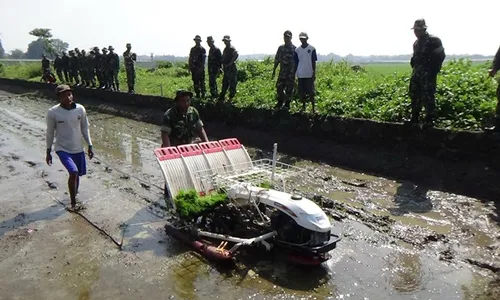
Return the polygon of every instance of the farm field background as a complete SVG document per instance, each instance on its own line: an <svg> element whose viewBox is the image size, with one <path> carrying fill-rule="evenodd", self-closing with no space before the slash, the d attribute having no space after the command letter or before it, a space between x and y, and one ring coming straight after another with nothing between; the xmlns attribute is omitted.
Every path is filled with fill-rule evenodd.
<svg viewBox="0 0 500 300"><path fill-rule="evenodd" d="M318 62L318 72L316 84L317 94L317 113L324 115L333 115L354 118L361 118L393 122L401 122L410 117L410 100L408 96L408 88L411 69L408 63L375 63L362 65L363 71L354 71L348 62ZM437 126L444 128L456 129L479 130L493 124L496 104L496 81L487 75L491 62L474 62L464 59L447 61L438 77L438 89L436 94L438 115ZM232 103L238 107L250 107L273 109L276 102L275 82L272 78L273 58L268 58L263 61L242 61L238 63L238 92ZM136 67L136 93L142 94L161 95L172 97L177 89L182 88L192 90L191 77L185 62L158 62L156 69ZM41 76L41 62L0 66L0 77L39 81ZM126 75L123 66L119 75L121 90L126 89ZM296 98L291 107L291 112L299 112L301 105ZM222 80L222 74L217 81L220 89ZM208 75L206 75L206 87L208 92ZM200 101L215 101L212 99L204 99Z"/></svg>

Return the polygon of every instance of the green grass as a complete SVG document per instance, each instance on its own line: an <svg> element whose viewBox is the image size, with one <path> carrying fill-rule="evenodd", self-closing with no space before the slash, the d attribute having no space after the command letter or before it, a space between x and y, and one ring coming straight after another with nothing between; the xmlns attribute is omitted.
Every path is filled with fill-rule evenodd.
<svg viewBox="0 0 500 300"><path fill-rule="evenodd" d="M325 62L318 64L318 72L316 85L317 93L317 108L318 114L370 119L382 121L400 122L409 117L410 113L408 88L411 71L409 63L379 63L363 65L364 71L355 72L347 62ZM478 130L492 124L495 112L496 100L496 82L486 76L491 62L478 63L464 60L446 62L438 78L438 89L436 93L438 118L437 125L443 128ZM275 80L271 78L273 60L269 58L262 62L246 61L238 63L238 93L232 103L238 107L250 107L272 109L276 102ZM137 68L136 92L142 94L161 95L172 97L177 89L182 88L192 90L192 82L185 63L162 62L155 70ZM40 64L26 64L22 65L3 66L3 77L25 79L38 81L41 75ZM123 68L119 75L122 90L126 89L126 75ZM291 108L291 112L299 112L301 105L295 100ZM218 81L220 89L222 77Z"/></svg>
<svg viewBox="0 0 500 300"><path fill-rule="evenodd" d="M227 198L227 194L216 192L205 196L201 196L194 190L189 190L187 191L181 190L174 200L176 207L177 212L181 218L196 218L204 212L220 204L225 202Z"/></svg>

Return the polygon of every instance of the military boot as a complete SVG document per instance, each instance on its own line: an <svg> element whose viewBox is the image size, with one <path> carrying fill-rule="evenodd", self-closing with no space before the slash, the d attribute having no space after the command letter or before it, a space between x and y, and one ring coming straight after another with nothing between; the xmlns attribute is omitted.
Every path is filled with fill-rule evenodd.
<svg viewBox="0 0 500 300"><path fill-rule="evenodd" d="M422 127L424 129L433 128L434 126L434 121L432 116L427 116L425 122Z"/></svg>

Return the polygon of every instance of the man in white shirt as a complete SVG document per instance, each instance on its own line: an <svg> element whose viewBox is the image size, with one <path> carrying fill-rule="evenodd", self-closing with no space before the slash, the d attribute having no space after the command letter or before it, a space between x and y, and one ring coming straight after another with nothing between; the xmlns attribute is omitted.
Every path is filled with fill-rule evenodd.
<svg viewBox="0 0 500 300"><path fill-rule="evenodd" d="M308 35L304 32L300 32L299 37L302 46L296 47L294 56L296 72L295 72L298 79L298 90L303 106L303 110L306 111L306 101L308 97L311 102L313 115L315 112L315 90L314 85L316 77L316 64L317 58L316 49L312 45L308 44Z"/></svg>
<svg viewBox="0 0 500 300"><path fill-rule="evenodd" d="M56 89L56 93L59 99L60 104L56 105L49 109L46 120L47 124L46 143L46 161L49 167L52 163L51 151L55 135L54 150L59 157L61 162L69 172L69 176L68 185L71 203L71 210L74 210L76 205L76 196L79 186L79 177L86 174L86 162L82 139L82 135L88 145L88 153L89 159L93 158L92 144L89 132L89 123L87 117L85 108L81 105L73 102L73 98L72 89L67 85L59 85Z"/></svg>

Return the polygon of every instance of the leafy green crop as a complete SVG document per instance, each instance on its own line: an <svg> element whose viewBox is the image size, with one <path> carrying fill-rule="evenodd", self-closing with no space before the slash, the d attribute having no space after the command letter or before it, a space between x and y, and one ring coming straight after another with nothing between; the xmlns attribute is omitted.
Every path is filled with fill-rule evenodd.
<svg viewBox="0 0 500 300"><path fill-rule="evenodd" d="M380 64L371 64L362 66L365 71L361 72L353 70L348 62L323 62L318 64L318 72L316 84L317 96L317 112L322 115L332 115L353 118L361 118L393 122L401 122L410 117L410 100L408 94L409 79L412 71L408 63ZM436 94L437 104L437 126L444 128L478 130L492 124L496 103L495 91L497 82L486 76L491 63L473 63L468 60L461 59L447 62L438 76L438 85ZM275 80L272 80L273 59L269 57L262 62L252 61L238 62L238 92L232 104L239 107L250 107L266 109L273 109L276 102ZM172 98L178 88L194 90L186 62L161 62L156 69L149 70L137 67L136 91L141 94L162 95ZM40 63L23 65L5 66L5 77L38 80L41 75ZM296 95L291 107L291 113L299 112L301 106ZM122 86L126 86L126 75L123 67L118 75ZM220 88L222 79L222 74L217 81ZM201 101L213 101L211 98ZM206 80L208 91L208 74Z"/></svg>
<svg viewBox="0 0 500 300"><path fill-rule="evenodd" d="M223 193L217 192L204 196L199 196L198 192L194 190L189 190L187 191L181 190L174 200L179 216L183 218L194 218L198 216L208 209L212 208L222 203L224 203L227 199L227 195Z"/></svg>

